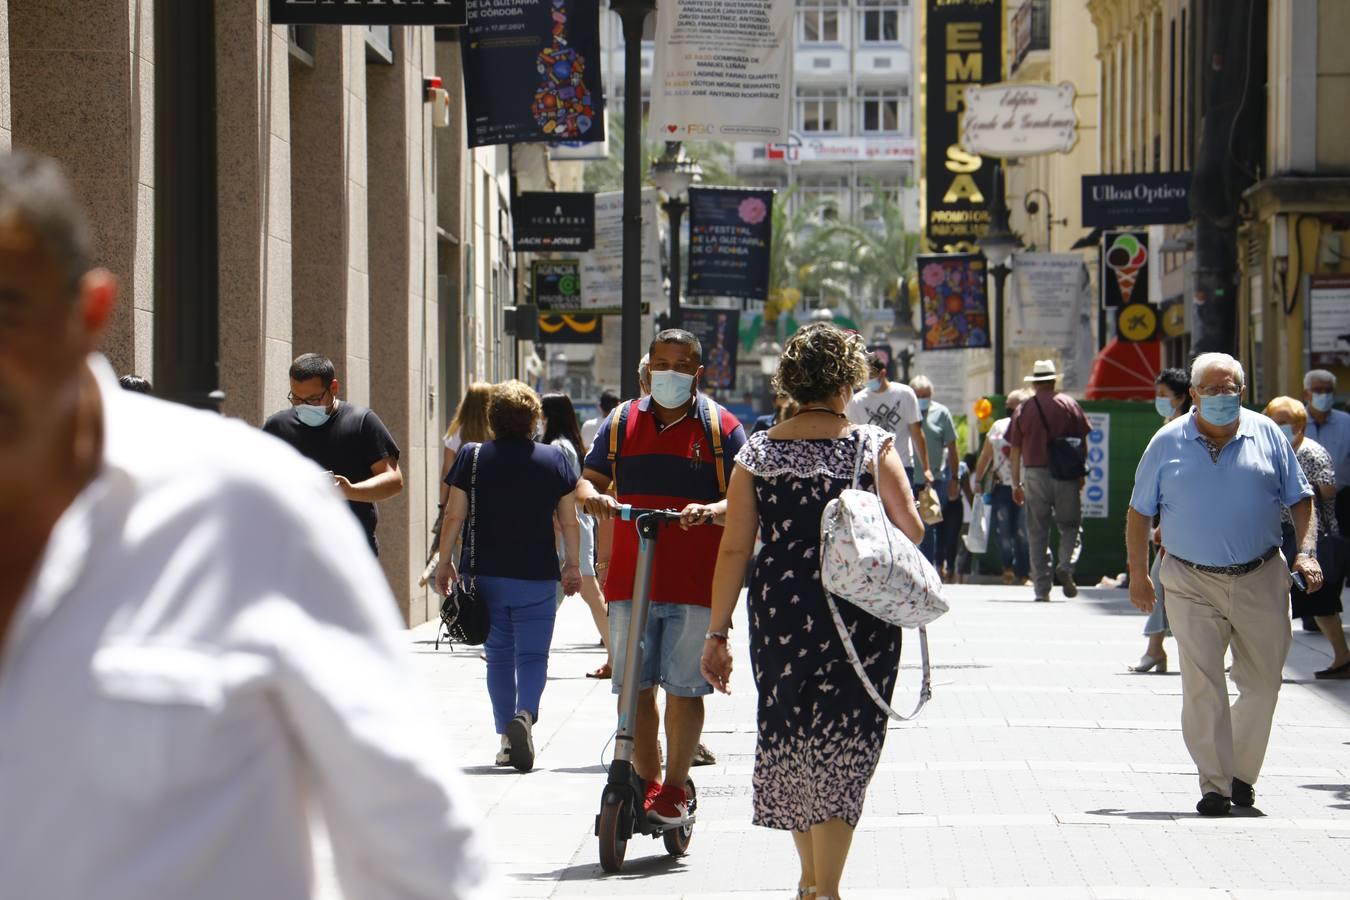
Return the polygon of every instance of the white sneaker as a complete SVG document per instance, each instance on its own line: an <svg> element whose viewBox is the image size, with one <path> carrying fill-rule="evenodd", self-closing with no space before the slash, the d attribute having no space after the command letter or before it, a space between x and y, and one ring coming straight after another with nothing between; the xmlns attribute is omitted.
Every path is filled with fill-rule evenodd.
<svg viewBox="0 0 1350 900"><path fill-rule="evenodd" d="M495 757L495 765L504 767L512 764L509 745L502 747L497 753Z"/></svg>
<svg viewBox="0 0 1350 900"><path fill-rule="evenodd" d="M534 761L534 748L532 740L532 721L528 713L522 712L517 715L508 723L506 735L509 742L508 755L510 764L523 773L531 771Z"/></svg>

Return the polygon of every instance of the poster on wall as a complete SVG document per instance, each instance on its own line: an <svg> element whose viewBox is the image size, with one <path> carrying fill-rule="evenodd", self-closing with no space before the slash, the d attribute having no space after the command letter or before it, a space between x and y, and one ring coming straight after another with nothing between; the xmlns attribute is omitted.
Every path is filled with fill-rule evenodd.
<svg viewBox="0 0 1350 900"><path fill-rule="evenodd" d="M1109 488L1110 466L1109 440L1110 430L1110 414L1089 412L1086 415L1091 430L1087 438L1087 474L1084 485L1081 505L1083 518L1109 518Z"/></svg>
<svg viewBox="0 0 1350 900"><path fill-rule="evenodd" d="M767 300L769 280L773 190L761 189L690 188L688 296L735 297L756 300Z"/></svg>
<svg viewBox="0 0 1350 900"><path fill-rule="evenodd" d="M989 313L986 286L986 261L980 254L944 254L940 255L919 255L916 260L919 276L923 323L923 350L928 351L990 348Z"/></svg>
<svg viewBox="0 0 1350 900"><path fill-rule="evenodd" d="M581 308L587 312L616 315L622 313L622 221L623 201L622 192L606 192L595 195L595 234L594 249L580 256L582 292ZM664 298L659 235L657 219L658 207L657 190L651 188L643 190L641 197L642 235L641 276L641 296L644 305L654 309Z"/></svg>
<svg viewBox="0 0 1350 900"><path fill-rule="evenodd" d="M574 259L550 260L533 260L531 267L531 279L534 301L541 311L550 313L578 311L581 307L581 294L578 261Z"/></svg>
<svg viewBox="0 0 1350 900"><path fill-rule="evenodd" d="M1102 291L1102 305L1106 308L1120 308L1135 303L1146 304L1150 303L1148 233L1144 231L1108 231L1103 234L1099 283Z"/></svg>
<svg viewBox="0 0 1350 900"><path fill-rule="evenodd" d="M782 142L788 138L795 0L738 0L730 5L723 0L675 0L657 4L649 134L652 140L665 141Z"/></svg>
<svg viewBox="0 0 1350 900"><path fill-rule="evenodd" d="M539 343L547 345L552 344L603 344L603 318L596 315L562 313L554 315L539 315Z"/></svg>
<svg viewBox="0 0 1350 900"><path fill-rule="evenodd" d="M698 338L702 346L704 371L702 382L707 388L728 389L734 387L738 355L739 311L733 310L686 306L681 309L682 327Z"/></svg>
<svg viewBox="0 0 1350 900"><path fill-rule="evenodd" d="M931 252L975 252L975 240L987 230L990 218L988 203L993 187L993 168L998 161L967 152L961 146L960 122L964 109L964 92L967 87L1001 82L1003 61L1004 3L981 0L926 0L924 127L922 171L926 173L925 213L922 225L922 249Z"/></svg>
<svg viewBox="0 0 1350 900"><path fill-rule="evenodd" d="M1308 281L1308 343L1312 367L1338 367L1350 363L1350 275L1310 275Z"/></svg>
<svg viewBox="0 0 1350 900"><path fill-rule="evenodd" d="M1082 257L1074 253L1023 252L1014 255L1007 302L1009 326L1005 345L1010 349L1070 348L1081 325L1078 311L1086 290L1090 290Z"/></svg>
<svg viewBox="0 0 1350 900"><path fill-rule="evenodd" d="M466 26L461 33L468 147L520 142L599 141L605 140L599 42L599 5L587 0L477 0L469 5Z"/></svg>
<svg viewBox="0 0 1350 900"><path fill-rule="evenodd" d="M595 211L594 194L571 192L523 192L512 198L511 209L512 215L513 249L520 251L562 251L576 252L593 249L595 233Z"/></svg>

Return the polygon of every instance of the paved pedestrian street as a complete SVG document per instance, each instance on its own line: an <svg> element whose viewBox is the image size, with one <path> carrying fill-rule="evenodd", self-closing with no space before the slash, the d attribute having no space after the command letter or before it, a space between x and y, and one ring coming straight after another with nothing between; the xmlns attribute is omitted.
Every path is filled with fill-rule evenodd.
<svg viewBox="0 0 1350 900"><path fill-rule="evenodd" d="M848 863L842 893L849 898L1191 898L1350 897L1350 683L1313 680L1330 658L1323 638L1296 631L1257 801L1258 814L1203 821L1193 813L1199 790L1179 729L1181 686L1174 640L1167 640L1170 671L1165 675L1133 675L1125 670L1143 651L1142 620L1121 591L1083 589L1076 600L1032 604L1030 588L950 587L951 612L931 629L935 695L917 723L893 724ZM601 874L593 830L614 721L610 684L583 677L602 660L584 604L573 597L560 613L540 720L536 729L537 769L526 776L490 765L496 748L481 659L476 650L433 650L431 625L410 631L418 670L434 693L434 710L452 730L450 748L485 814L508 897L789 897L794 894L797 864L788 836L750 825L755 696L745 649L744 605L738 611L732 697L709 697L705 740L719 762L693 771L701 804L689 856L673 861L659 841L639 836L629 843L626 868L614 877ZM912 698L919 680L916 643L906 647L902 684Z"/></svg>

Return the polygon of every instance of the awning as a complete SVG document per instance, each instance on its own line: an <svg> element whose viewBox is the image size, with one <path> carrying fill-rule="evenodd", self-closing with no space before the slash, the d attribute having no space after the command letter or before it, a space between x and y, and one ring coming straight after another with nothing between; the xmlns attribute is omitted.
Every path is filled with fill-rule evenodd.
<svg viewBox="0 0 1350 900"><path fill-rule="evenodd" d="M1085 397L1090 400L1112 399L1117 400L1152 400L1155 395L1155 378L1161 370L1161 341L1136 342L1123 342L1113 338L1094 360Z"/></svg>

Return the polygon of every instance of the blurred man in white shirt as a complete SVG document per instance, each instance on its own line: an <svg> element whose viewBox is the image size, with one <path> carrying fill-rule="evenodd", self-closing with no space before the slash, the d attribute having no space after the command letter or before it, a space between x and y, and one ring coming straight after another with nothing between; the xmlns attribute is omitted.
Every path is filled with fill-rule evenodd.
<svg viewBox="0 0 1350 900"><path fill-rule="evenodd" d="M933 475L928 465L929 455L916 393L909 386L889 380L885 361L879 353L868 353L869 380L865 389L857 393L844 410L854 424L874 424L896 435L896 446L900 449L902 462L913 484L927 484L933 482Z"/></svg>
<svg viewBox="0 0 1350 900"><path fill-rule="evenodd" d="M0 846L3 895L61 900L158 900L313 896L310 808L323 815L347 898L478 897L491 892L471 810L425 721L434 717L409 676L392 597L359 527L322 471L280 442L244 424L120 390L113 370L94 351L115 306L116 278L93 265L87 225L55 163L18 153L0 155L0 606L0 797L11 823Z"/></svg>

